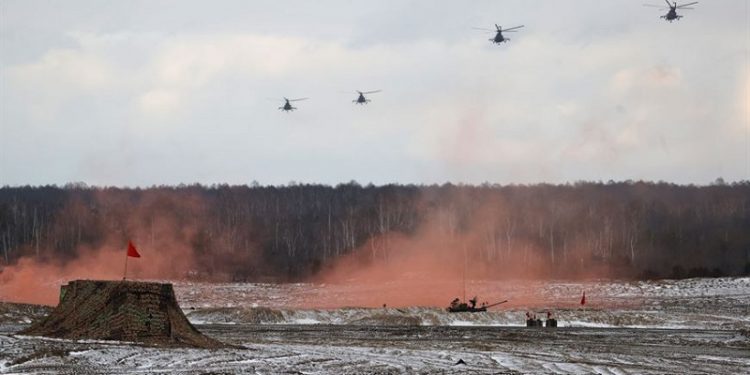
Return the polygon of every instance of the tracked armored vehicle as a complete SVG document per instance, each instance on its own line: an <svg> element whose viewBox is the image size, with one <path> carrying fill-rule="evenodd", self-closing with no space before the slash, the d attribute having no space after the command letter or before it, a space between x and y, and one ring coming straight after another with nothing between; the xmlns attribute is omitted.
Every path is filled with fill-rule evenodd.
<svg viewBox="0 0 750 375"><path fill-rule="evenodd" d="M508 300L503 301L488 305L484 303L477 307L477 296L469 300L468 303L464 302L461 302L459 298L455 298L451 303L449 307L445 310L451 313L464 312L469 312L473 313L478 312L486 312L488 308L502 304L508 302Z"/></svg>

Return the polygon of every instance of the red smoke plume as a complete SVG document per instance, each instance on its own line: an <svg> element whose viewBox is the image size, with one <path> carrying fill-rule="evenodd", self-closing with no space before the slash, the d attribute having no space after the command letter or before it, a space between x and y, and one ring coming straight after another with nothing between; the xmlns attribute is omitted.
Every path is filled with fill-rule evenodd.
<svg viewBox="0 0 750 375"><path fill-rule="evenodd" d="M32 303L54 305L58 302L59 286L73 279L102 279L117 280L122 278L128 241L130 237L137 245L142 258L131 258L128 262L128 279L161 279L180 278L193 268L194 256L190 241L194 234L196 217L183 217L164 213L179 211L159 209L165 206L188 205L201 205L199 199L171 198L167 195L154 194L135 205L126 199L118 199L117 195L111 194L100 206L112 210L123 210L129 213L127 223L110 223L110 237L105 239L104 244L96 248L80 247L75 250L77 256L72 260L60 260L49 257L56 252L42 249L38 258L21 258L17 264L2 268L0 274L0 301ZM75 223L78 217L75 213L88 209L81 201L72 200L63 211L58 221L67 225Z"/></svg>
<svg viewBox="0 0 750 375"><path fill-rule="evenodd" d="M78 258L74 261L61 265L40 262L24 257L14 266L5 268L0 275L0 299L4 301L54 305L58 302L59 286L75 279L91 279L118 280L122 278L126 251L124 245L118 248L109 246L97 249L80 249ZM128 279L167 279L182 276L192 263L191 249L182 247L165 247L159 249L141 250L142 258L129 260L128 269Z"/></svg>
<svg viewBox="0 0 750 375"><path fill-rule="evenodd" d="M513 235L514 220L539 220L541 216L532 212L526 212L523 217L510 217L501 200L475 202L469 197L458 197L457 201L478 206L473 217L460 221L450 210L438 211L412 235L389 233L371 239L363 246L335 261L318 275L317 282L351 285L351 289L363 291L356 297L347 301L358 306L433 306L444 307L454 298L470 298L478 294L480 301L494 302L503 300L507 297L483 288L481 280L502 280L522 286L525 280L554 279L550 250ZM513 301L505 306L527 306L543 303L536 293L525 295L515 295ZM594 277L606 277L606 270L596 269L589 272L565 273L566 278L586 279ZM566 247L565 258L578 259L583 255L573 243ZM459 222L469 223L459 229ZM496 228L505 228L499 234Z"/></svg>

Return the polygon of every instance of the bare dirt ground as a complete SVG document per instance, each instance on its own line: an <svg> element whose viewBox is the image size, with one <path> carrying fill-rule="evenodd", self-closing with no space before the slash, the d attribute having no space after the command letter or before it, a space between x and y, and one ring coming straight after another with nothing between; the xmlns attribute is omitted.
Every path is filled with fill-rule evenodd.
<svg viewBox="0 0 750 375"><path fill-rule="evenodd" d="M355 306L363 290L357 287L307 284L176 284L177 299L189 318L204 334L240 348L196 349L148 347L127 342L63 340L16 335L31 322L48 314L50 307L0 303L0 373L83 374L180 373L193 374L449 374L548 373L591 374L745 374L750 365L750 278L735 278L674 280L646 282L609 281L569 282L540 282L522 287L502 282L474 283L471 288L483 296L492 294L510 299L516 304L482 314L449 314L440 306L371 308ZM521 327L525 311L542 312L552 308L560 326L555 329ZM584 309L578 304L581 290L586 290L589 301ZM339 305L331 308L309 304L309 300Z"/></svg>
<svg viewBox="0 0 750 375"><path fill-rule="evenodd" d="M22 325L4 325L0 334L0 369L7 373L91 374L160 373L204 374L209 373L309 374L343 373L394 374L398 373L447 374L470 373L513 373L632 374L655 373L742 373L750 367L750 333L746 331L711 330L611 328L560 328L407 326L293 325L225 325L199 325L198 329L212 337L245 348L212 350L198 349L165 349L125 343L59 340L13 335Z"/></svg>

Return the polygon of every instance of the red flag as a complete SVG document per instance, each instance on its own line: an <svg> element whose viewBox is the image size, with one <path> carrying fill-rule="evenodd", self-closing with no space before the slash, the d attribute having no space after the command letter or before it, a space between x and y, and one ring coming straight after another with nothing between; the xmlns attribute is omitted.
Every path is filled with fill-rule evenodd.
<svg viewBox="0 0 750 375"><path fill-rule="evenodd" d="M130 240L128 244L127 255L129 257L134 257L138 258L142 257L140 255L131 241Z"/></svg>
<svg viewBox="0 0 750 375"><path fill-rule="evenodd" d="M585 305L586 301L585 291L584 290L582 298L580 302L581 305Z"/></svg>

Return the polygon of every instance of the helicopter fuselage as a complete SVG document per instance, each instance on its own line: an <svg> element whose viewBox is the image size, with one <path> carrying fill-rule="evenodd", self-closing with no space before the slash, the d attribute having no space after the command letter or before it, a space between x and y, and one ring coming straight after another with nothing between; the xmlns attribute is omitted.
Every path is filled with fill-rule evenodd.
<svg viewBox="0 0 750 375"><path fill-rule="evenodd" d="M670 11L665 15L660 17L670 22L674 21L676 19L678 20L683 17L678 15L677 16L676 9L670 9Z"/></svg>
<svg viewBox="0 0 750 375"><path fill-rule="evenodd" d="M489 39L494 43L499 44L505 42L509 40L503 36L501 32L497 32L496 36L492 39Z"/></svg>
<svg viewBox="0 0 750 375"><path fill-rule="evenodd" d="M290 101L286 101L286 103L281 107L278 108L284 111L292 111L296 109L296 108L292 106L289 102Z"/></svg>
<svg viewBox="0 0 750 375"><path fill-rule="evenodd" d="M370 101L367 99L366 99L362 93L360 93L358 98L355 101L356 104L366 104Z"/></svg>

